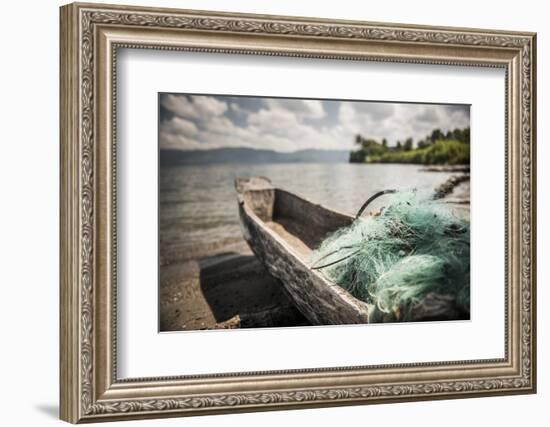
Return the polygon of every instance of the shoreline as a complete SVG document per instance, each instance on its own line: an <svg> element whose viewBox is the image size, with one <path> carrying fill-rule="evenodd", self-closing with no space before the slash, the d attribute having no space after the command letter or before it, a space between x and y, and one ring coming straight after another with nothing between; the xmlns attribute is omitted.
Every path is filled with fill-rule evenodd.
<svg viewBox="0 0 550 427"><path fill-rule="evenodd" d="M470 173L470 165L434 165L430 166L425 166L420 169L421 172L439 172L462 173Z"/></svg>

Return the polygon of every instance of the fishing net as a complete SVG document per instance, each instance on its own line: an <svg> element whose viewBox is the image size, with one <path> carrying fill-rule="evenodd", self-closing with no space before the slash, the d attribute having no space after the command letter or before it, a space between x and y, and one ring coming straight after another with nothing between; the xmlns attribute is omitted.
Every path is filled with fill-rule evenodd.
<svg viewBox="0 0 550 427"><path fill-rule="evenodd" d="M383 197L385 207L375 215L356 218L350 226L340 229L325 239L312 255L312 268L322 271L327 277L359 299L371 304L371 321L404 321L452 318L469 318L470 262L470 229L469 222L455 215L445 202L435 200L433 192L413 191L398 191ZM366 208L367 202L358 215Z"/></svg>

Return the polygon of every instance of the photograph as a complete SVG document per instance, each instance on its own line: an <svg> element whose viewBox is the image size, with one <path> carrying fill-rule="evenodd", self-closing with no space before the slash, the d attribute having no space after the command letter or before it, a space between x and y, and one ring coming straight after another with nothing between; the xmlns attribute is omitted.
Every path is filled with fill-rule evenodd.
<svg viewBox="0 0 550 427"><path fill-rule="evenodd" d="M385 422L405 407L411 420L428 404L447 422L452 398L462 406L471 398L486 397L529 400L533 421L540 412L539 354L540 302L537 238L537 191L540 181L537 117L545 117L537 95L537 76L544 58L540 54L542 13L523 21L514 8L504 11L502 24L494 25L494 7L461 8L440 14L437 7L387 7L387 11L339 5L331 11L312 7L259 9L257 2L247 6L203 7L74 3L29 15L60 30L40 32L54 44L37 52L60 73L55 85L27 78L36 102L48 101L36 118L60 138L54 150L39 137L34 151L42 169L11 160L9 166L29 179L29 192L13 176L17 216L25 219L22 228L5 221L25 255L30 244L20 232L35 223L42 196L59 207L41 210L57 217L55 226L38 227L53 236L39 253L58 258L44 261L58 277L58 293L44 287L40 276L35 300L52 313L40 312L40 321L51 319L58 345L27 377L55 392L54 400L44 402L42 388L34 413L75 424L150 419L150 424L172 417L246 416L256 424L260 416L276 425L285 412L310 415L330 406L341 415L345 406L374 405L391 410L369 411L369 422ZM59 197L36 189L53 172ZM20 319L21 302L31 294L10 300L9 319ZM11 281L19 286L30 259L24 256ZM495 422L527 418L524 411L513 408ZM36 70L36 56L15 55L17 62ZM34 355L40 342L18 339L35 345L11 353ZM20 85L13 85L15 100L28 106ZM20 141L22 125L8 141ZM21 404L12 413L32 413ZM460 413L477 415L471 404ZM50 117L59 103L59 120ZM42 382L42 373L56 376ZM52 93L42 95L35 84ZM293 424L332 424L304 421Z"/></svg>
<svg viewBox="0 0 550 427"><path fill-rule="evenodd" d="M470 320L470 105L401 102L382 100L313 99L210 94L160 93L158 99L159 191L159 332L180 331L434 321Z"/></svg>

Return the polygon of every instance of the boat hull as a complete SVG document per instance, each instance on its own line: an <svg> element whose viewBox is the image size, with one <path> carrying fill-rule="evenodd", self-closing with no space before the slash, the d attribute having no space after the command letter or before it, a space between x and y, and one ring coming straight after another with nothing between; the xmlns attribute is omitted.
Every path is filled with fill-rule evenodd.
<svg viewBox="0 0 550 427"><path fill-rule="evenodd" d="M290 193L275 189L266 185L262 188L258 188L247 194L246 188L239 191L239 213L243 236L255 254L268 270L270 274L280 280L285 290L302 314L314 325L347 324L361 324L368 323L368 305L358 300L342 288L327 279L320 273L310 268L310 261L306 256L306 252L293 242L284 238L274 230L272 224L277 224L277 218L269 218L282 208L299 209L298 214L309 220L311 227L315 229L315 221L323 220L334 222L333 226L349 224L352 219L311 203ZM282 205L276 198L284 200Z"/></svg>

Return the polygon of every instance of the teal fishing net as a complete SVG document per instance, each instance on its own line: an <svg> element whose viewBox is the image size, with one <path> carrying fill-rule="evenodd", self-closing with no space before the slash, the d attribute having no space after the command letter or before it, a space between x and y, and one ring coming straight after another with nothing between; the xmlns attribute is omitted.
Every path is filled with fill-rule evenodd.
<svg viewBox="0 0 550 427"><path fill-rule="evenodd" d="M411 190L384 195L384 207L377 214L357 218L350 226L340 229L325 239L312 255L312 268L322 271L328 278L351 293L355 297L372 305L370 317L372 322L469 318L470 294L470 226L468 221L454 214L445 202L434 199L434 193Z"/></svg>

